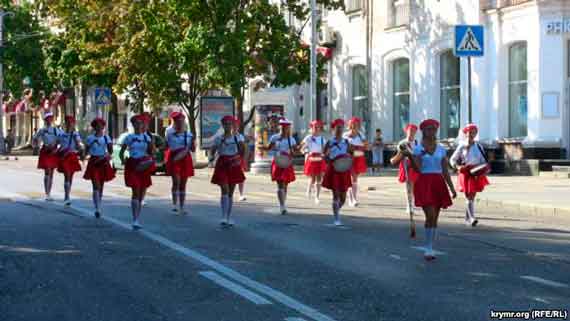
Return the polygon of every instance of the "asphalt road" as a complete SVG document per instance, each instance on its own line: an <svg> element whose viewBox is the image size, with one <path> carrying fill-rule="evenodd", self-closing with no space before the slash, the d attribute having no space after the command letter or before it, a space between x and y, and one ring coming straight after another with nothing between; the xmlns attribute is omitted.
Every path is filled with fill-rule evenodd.
<svg viewBox="0 0 570 321"><path fill-rule="evenodd" d="M202 170L189 184L189 214L182 217L171 212L168 199L169 178L155 177L142 217L143 231L130 231L129 193L122 185L122 176L108 186L102 220L93 219L89 183L78 179L73 188L74 202L71 208L61 206L62 178L57 176L55 189L56 203L41 201L41 173L25 162L1 162L0 170L0 320L149 320L262 321L279 320L299 321L436 320L490 320L490 311L528 311L532 309L570 310L570 228L566 220L520 215L507 215L500 210L480 213L481 226L475 229L463 225L462 202L443 214L435 249L441 252L435 262L425 262L422 257L423 234L422 219L418 214L418 240L410 240L401 196L387 191L392 179L378 178L378 191L362 192L362 207L343 210L345 229L331 227L330 194L324 193L320 206L304 198L305 179L301 179L292 186L289 198L290 216L279 216L273 195L276 189L265 175L248 179L248 201L234 204L236 226L232 229L219 229L220 212L217 188L208 182L208 170Z"/></svg>

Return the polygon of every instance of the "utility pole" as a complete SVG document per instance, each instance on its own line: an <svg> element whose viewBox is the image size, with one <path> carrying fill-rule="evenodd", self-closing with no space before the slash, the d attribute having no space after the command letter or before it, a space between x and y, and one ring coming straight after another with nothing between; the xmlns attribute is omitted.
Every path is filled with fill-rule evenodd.
<svg viewBox="0 0 570 321"><path fill-rule="evenodd" d="M6 154L5 153L4 126L4 112L3 108L4 94L4 88L3 67L2 55L3 53L3 36L4 16L11 16L14 14L11 12L7 12L0 9L0 106L0 155Z"/></svg>
<svg viewBox="0 0 570 321"><path fill-rule="evenodd" d="M310 68L310 102L309 106L310 112L309 111L310 121L315 120L317 113L316 114L317 103L317 49L318 37L317 31L318 17L318 12L316 2L316 0L311 0L311 27Z"/></svg>

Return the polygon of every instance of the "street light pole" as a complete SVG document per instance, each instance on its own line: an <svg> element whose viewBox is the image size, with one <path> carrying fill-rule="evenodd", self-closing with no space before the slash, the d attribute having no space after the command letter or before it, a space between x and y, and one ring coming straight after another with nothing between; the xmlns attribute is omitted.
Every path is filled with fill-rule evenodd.
<svg viewBox="0 0 570 321"><path fill-rule="evenodd" d="M317 48L318 36L317 32L318 14L317 9L316 0L311 0L311 27L310 68L310 102L309 106L310 112L309 111L310 121L315 119L317 104Z"/></svg>
<svg viewBox="0 0 570 321"><path fill-rule="evenodd" d="M4 126L4 112L3 110L4 92L3 64L2 57L0 56L0 106L0 122L0 155L5 154ZM11 12L6 12L0 9L0 55L3 53L3 29L4 17L10 15L14 14Z"/></svg>

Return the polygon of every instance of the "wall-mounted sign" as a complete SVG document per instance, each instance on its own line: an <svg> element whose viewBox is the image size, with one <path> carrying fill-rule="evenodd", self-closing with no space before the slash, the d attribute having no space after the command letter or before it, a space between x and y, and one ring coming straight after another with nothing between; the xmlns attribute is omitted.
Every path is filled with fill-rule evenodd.
<svg viewBox="0 0 570 321"><path fill-rule="evenodd" d="M546 26L546 30L547 34L555 34L570 33L570 19L561 19L559 20L555 20L548 22Z"/></svg>
<svg viewBox="0 0 570 321"><path fill-rule="evenodd" d="M200 115L200 143L201 149L209 149L213 147L216 136L223 133L223 129L221 125L221 120L225 115L234 115L234 101L233 97L202 97L200 100L200 106L201 110Z"/></svg>

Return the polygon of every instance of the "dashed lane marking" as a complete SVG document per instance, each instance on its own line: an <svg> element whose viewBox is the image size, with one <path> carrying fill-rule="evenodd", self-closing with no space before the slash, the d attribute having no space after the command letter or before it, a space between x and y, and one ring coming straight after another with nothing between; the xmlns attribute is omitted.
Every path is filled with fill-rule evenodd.
<svg viewBox="0 0 570 321"><path fill-rule="evenodd" d="M212 271L203 271L199 273L200 275L229 290L241 296L257 305L267 305L272 304L271 302L251 291L238 284L235 283L227 279Z"/></svg>
<svg viewBox="0 0 570 321"><path fill-rule="evenodd" d="M419 251L424 252L428 249L427 248L423 246L411 246L411 248L412 248ZM446 255L446 252L439 251L435 250L433 250L433 253L436 255Z"/></svg>
<svg viewBox="0 0 570 321"><path fill-rule="evenodd" d="M551 287L562 288L568 288L570 287L566 284L554 281L549 280L534 276L530 276L526 275L528 276L521 276L521 278L527 280Z"/></svg>
<svg viewBox="0 0 570 321"><path fill-rule="evenodd" d="M229 278L282 304L315 321L336 321L336 320L290 297L283 293L268 286L253 280L205 256L198 252L174 242L162 236L143 229L138 231L139 234L202 264ZM128 230L132 230L131 225L107 216L103 216L100 218ZM69 206L83 216L92 217L91 211L75 205Z"/></svg>

